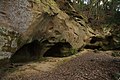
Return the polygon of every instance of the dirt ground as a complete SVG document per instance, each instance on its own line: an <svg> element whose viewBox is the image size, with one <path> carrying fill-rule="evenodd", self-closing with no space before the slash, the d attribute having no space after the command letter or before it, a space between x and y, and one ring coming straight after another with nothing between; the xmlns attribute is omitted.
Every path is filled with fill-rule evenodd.
<svg viewBox="0 0 120 80"><path fill-rule="evenodd" d="M120 80L120 57L115 57L111 56L111 53L114 51L97 51L89 50L85 50L75 55L69 57L59 58L48 58L45 60L41 62L34 62L23 64L9 64L5 66L0 68L0 74L1 80Z"/></svg>

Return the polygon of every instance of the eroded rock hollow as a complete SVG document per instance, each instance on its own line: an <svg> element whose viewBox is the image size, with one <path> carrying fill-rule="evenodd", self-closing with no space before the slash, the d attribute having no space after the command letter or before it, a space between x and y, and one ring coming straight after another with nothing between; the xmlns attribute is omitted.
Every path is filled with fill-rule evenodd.
<svg viewBox="0 0 120 80"><path fill-rule="evenodd" d="M64 11L62 11L57 3L53 0L10 0L8 1L0 0L0 45L0 57L1 59L7 57L13 57L10 59L14 59L16 61L15 59L19 59L18 61L26 57L27 55L27 61L35 56L43 56L44 54L45 53L52 48L58 44L56 43L68 43L70 48L66 50L77 50L82 48L93 34L92 33L92 29L88 27L87 23L82 15L78 14L74 11L72 11L74 9L70 9L68 10L72 10L68 12ZM18 56L20 58L14 58ZM70 8L72 7L67 7ZM58 53L53 53L56 54Z"/></svg>

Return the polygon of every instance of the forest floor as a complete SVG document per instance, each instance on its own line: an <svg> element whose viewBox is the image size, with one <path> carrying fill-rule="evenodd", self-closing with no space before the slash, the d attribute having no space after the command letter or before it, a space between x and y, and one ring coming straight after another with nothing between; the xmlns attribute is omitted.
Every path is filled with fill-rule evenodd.
<svg viewBox="0 0 120 80"><path fill-rule="evenodd" d="M34 62L17 64L8 64L1 67L0 68L0 80L120 80L120 57L115 57L110 55L114 52L112 51L99 51L89 50L85 50L83 51L78 53L74 55L68 57L58 58L49 57L42 61L38 61Z"/></svg>

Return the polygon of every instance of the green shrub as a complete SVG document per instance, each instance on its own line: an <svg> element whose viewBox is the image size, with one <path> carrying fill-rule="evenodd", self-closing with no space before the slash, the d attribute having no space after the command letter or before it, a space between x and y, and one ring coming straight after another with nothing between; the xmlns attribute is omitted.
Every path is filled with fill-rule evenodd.
<svg viewBox="0 0 120 80"><path fill-rule="evenodd" d="M113 75L113 79L116 80L120 80L120 73L116 73Z"/></svg>
<svg viewBox="0 0 120 80"><path fill-rule="evenodd" d="M114 57L120 57L120 52L113 52L112 55Z"/></svg>

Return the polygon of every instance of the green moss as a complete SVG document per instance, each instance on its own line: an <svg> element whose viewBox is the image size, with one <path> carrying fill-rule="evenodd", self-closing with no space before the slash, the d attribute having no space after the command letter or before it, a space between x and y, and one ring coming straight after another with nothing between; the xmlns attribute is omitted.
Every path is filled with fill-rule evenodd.
<svg viewBox="0 0 120 80"><path fill-rule="evenodd" d="M120 73L117 73L113 74L113 79L116 80L120 80Z"/></svg>
<svg viewBox="0 0 120 80"><path fill-rule="evenodd" d="M70 51L71 55L78 53L77 52L77 50L76 49L72 49L71 47Z"/></svg>
<svg viewBox="0 0 120 80"><path fill-rule="evenodd" d="M53 13L50 9L50 7L46 5L47 6L43 6L44 13L45 12L47 12L49 14L53 14Z"/></svg>
<svg viewBox="0 0 120 80"><path fill-rule="evenodd" d="M54 0L49 0L49 5L56 7L57 7L57 5Z"/></svg>
<svg viewBox="0 0 120 80"><path fill-rule="evenodd" d="M77 50L72 48L64 48L64 50L62 49L61 53L61 57L65 57L76 54L77 52Z"/></svg>
<svg viewBox="0 0 120 80"><path fill-rule="evenodd" d="M36 3L40 3L40 0L35 0Z"/></svg>
<svg viewBox="0 0 120 80"><path fill-rule="evenodd" d="M112 55L114 57L120 57L120 52L113 52Z"/></svg>
<svg viewBox="0 0 120 80"><path fill-rule="evenodd" d="M58 7L57 6L57 5L54 0L41 0L41 3L44 5L42 5L44 12L46 12L50 15L54 15L54 13L58 13L60 11Z"/></svg>

